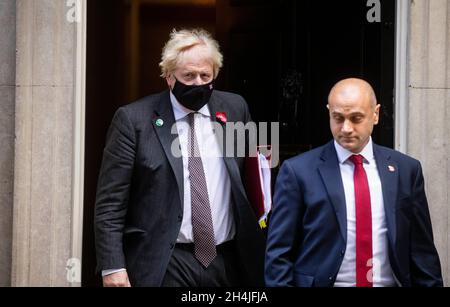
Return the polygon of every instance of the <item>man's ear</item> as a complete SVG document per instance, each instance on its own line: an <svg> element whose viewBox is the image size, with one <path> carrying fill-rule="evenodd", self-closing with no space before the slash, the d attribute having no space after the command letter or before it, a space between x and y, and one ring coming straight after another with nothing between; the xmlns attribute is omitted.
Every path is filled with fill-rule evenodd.
<svg viewBox="0 0 450 307"><path fill-rule="evenodd" d="M166 81L170 90L173 90L174 85L174 81L172 75L168 75L167 77L166 75Z"/></svg>
<svg viewBox="0 0 450 307"><path fill-rule="evenodd" d="M379 103L375 108L374 115L375 116L374 125L377 125L379 122L379 114L381 106Z"/></svg>

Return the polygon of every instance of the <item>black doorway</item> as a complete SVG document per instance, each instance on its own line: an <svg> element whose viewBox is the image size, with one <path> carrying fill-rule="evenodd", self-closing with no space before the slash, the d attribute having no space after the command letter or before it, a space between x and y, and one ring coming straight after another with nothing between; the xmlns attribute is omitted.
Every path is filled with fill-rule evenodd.
<svg viewBox="0 0 450 307"><path fill-rule="evenodd" d="M382 108L381 121L374 132L374 140L379 144L393 148L394 124L393 112L395 51L395 0L381 0L381 22L369 23L366 17L368 11L367 0L325 1L267 0L213 0L198 4L188 1L165 1L88 0L86 147L82 286L101 286L101 277L95 274L95 258L93 224L93 215L96 185L106 133L114 112L117 108L138 98L165 89L164 80L158 77L160 73L158 63L161 50L171 28L192 27L203 27L213 33L221 45L225 58L224 68L217 83L217 88L239 93L248 101L254 121L281 122L281 159L324 144L331 139L326 106L328 92L334 83L343 78L354 76L364 78L373 85Z"/></svg>
<svg viewBox="0 0 450 307"><path fill-rule="evenodd" d="M328 112L326 108L328 94L332 86L341 79L348 77L359 77L367 80L373 85L382 108L381 120L374 133L375 142L393 148L393 113L395 50L395 1L381 1L380 12L382 21L373 23L368 21L367 15L371 7L367 6L367 0L328 1L316 1L310 0L250 1L223 0L217 1L216 22L217 36L222 45L225 55L225 68L220 77L222 88L239 93L245 97L250 106L252 116L256 121L281 122L281 145L285 157L297 154L305 149L317 147L329 141L332 136L329 130Z"/></svg>

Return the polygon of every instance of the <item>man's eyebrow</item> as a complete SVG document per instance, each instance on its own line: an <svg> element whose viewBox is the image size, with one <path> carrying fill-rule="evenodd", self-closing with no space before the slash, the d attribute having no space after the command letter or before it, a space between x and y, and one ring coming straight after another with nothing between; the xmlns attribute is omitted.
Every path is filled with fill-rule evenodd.
<svg viewBox="0 0 450 307"><path fill-rule="evenodd" d="M363 112L356 111L356 112L351 113L347 116L364 116L364 113ZM332 114L333 115L344 116L343 113L341 113L337 111L332 111L331 115Z"/></svg>
<svg viewBox="0 0 450 307"><path fill-rule="evenodd" d="M362 112L356 111L358 112L354 112L349 115L351 116L364 116L364 113Z"/></svg>
<svg viewBox="0 0 450 307"><path fill-rule="evenodd" d="M336 115L343 116L343 114L339 112L335 111L332 111L332 115Z"/></svg>

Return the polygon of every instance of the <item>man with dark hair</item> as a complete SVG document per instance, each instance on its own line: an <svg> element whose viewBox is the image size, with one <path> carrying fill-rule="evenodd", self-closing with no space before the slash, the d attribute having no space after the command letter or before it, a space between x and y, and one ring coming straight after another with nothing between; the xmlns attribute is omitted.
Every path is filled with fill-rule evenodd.
<svg viewBox="0 0 450 307"><path fill-rule="evenodd" d="M359 79L345 79L334 85L329 96L330 125L334 140L326 145L284 162L278 176L275 190L273 213L270 221L266 256L265 277L267 286L332 287L364 287L419 286L430 287L443 285L439 258L434 244L430 216L424 188L424 181L420 163L414 159L391 149L373 144L371 137L374 125L378 124L380 107L377 103L373 89L366 81Z"/></svg>

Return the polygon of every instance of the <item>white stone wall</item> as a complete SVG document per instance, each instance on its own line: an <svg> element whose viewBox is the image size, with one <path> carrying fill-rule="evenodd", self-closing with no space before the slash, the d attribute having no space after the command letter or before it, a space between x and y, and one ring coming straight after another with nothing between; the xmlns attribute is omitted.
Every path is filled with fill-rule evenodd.
<svg viewBox="0 0 450 307"><path fill-rule="evenodd" d="M70 257L72 242L72 201L74 110L74 81L76 65L76 24L68 22L66 17L68 10L65 0L17 0L17 31L16 106L15 123L16 127L13 224L12 279L12 286L62 286L69 285L66 278L66 263Z"/></svg>
<svg viewBox="0 0 450 307"><path fill-rule="evenodd" d="M16 35L15 31L16 17L16 9L15 0L2 0L0 3L0 92L0 286L9 286L11 282L11 255L12 233L13 182L14 162L14 126L15 92L15 45Z"/></svg>
<svg viewBox="0 0 450 307"><path fill-rule="evenodd" d="M450 278L450 256L449 245L450 233L449 229L450 197L449 191L450 187L450 0L411 0L409 78L409 112L408 135L408 153L421 161L423 166L426 183L426 189L432 218L435 241L440 255L445 282L449 286Z"/></svg>

